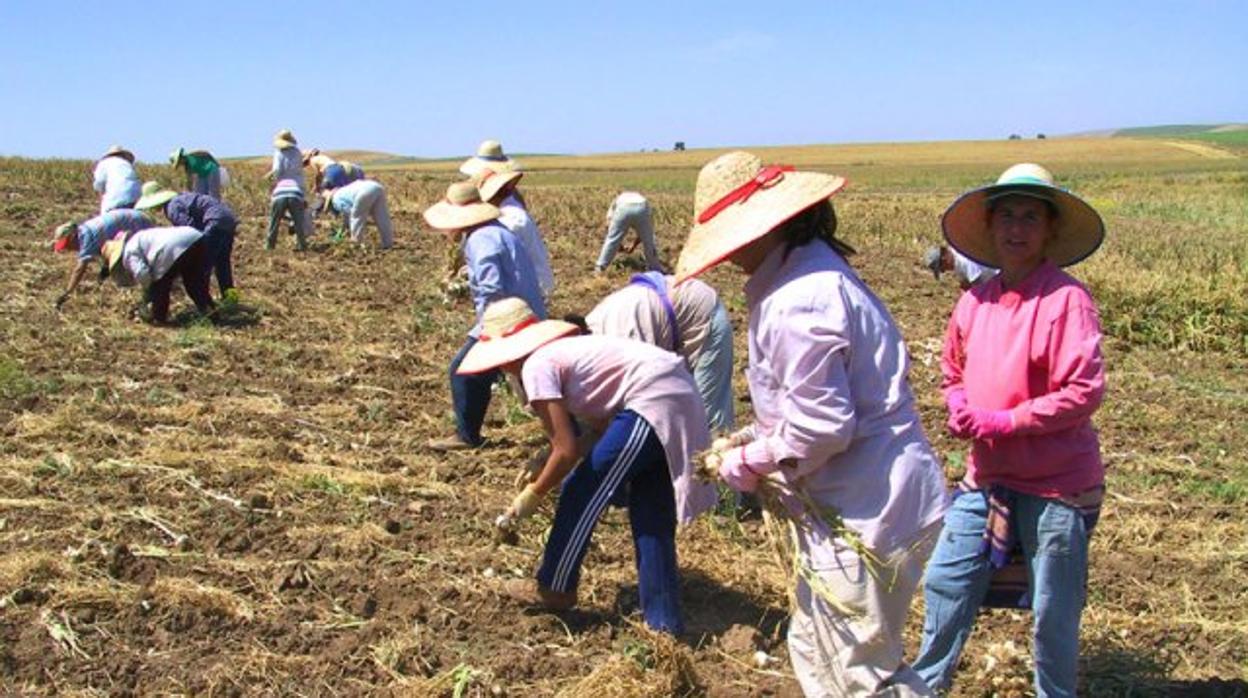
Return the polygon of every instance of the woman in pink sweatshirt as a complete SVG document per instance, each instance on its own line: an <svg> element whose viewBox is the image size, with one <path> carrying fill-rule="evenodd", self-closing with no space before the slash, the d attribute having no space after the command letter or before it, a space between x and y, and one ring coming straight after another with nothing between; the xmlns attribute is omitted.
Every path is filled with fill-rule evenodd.
<svg viewBox="0 0 1248 698"><path fill-rule="evenodd" d="M1008 169L995 184L964 194L948 209L941 222L946 238L955 249L976 261L1002 270L998 276L965 292L956 305L947 330L941 366L950 433L972 442L967 470L926 570L924 640L914 667L934 691L946 692L980 605L1021 605L1033 609L1035 687L1037 696L1075 696L1079 625L1086 594L1088 538L1104 492L1104 470L1091 417L1103 398L1104 380L1098 311L1086 288L1063 270L1097 250L1104 236L1104 222L1090 205L1054 184L1051 173L1036 164L1019 164ZM1013 602L993 596L1012 558L1026 567L1018 576Z"/></svg>

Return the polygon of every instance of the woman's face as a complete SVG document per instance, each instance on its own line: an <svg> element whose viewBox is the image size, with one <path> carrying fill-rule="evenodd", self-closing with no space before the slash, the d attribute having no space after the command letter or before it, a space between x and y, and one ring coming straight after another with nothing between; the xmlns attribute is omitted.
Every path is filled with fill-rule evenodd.
<svg viewBox="0 0 1248 698"><path fill-rule="evenodd" d="M1041 263L1045 256L1046 247L1053 237L1053 222L1048 203L1032 197L1019 195L1009 195L997 201L990 215L989 225L993 243L1001 269L1008 271L1028 271Z"/></svg>

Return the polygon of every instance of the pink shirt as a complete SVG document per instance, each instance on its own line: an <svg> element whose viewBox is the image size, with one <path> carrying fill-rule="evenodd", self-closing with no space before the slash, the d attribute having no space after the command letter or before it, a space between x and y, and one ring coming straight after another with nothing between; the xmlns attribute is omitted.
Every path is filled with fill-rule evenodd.
<svg viewBox="0 0 1248 698"><path fill-rule="evenodd" d="M754 440L746 448L747 463L794 461L794 467L780 466L782 476L801 487L823 505L835 507L868 546L880 552L891 551L942 517L949 500L942 470L924 434L908 382L909 361L904 343L889 313L840 256L824 243L815 241L793 250L785 260L783 246L773 249L744 286L750 311L748 380L755 419Z"/></svg>
<svg viewBox="0 0 1248 698"><path fill-rule="evenodd" d="M1016 432L1013 436L973 442L966 478L973 485L999 484L1029 494L1046 497L1069 495L1104 483L1104 469L1091 416L1103 398L1104 380L1098 312L1087 290L1076 280L1047 261L1012 289L1005 289L1000 275L962 294L948 325L942 360L943 388L946 397L961 387L971 407L1010 410Z"/></svg>
<svg viewBox="0 0 1248 698"><path fill-rule="evenodd" d="M635 340L592 335L559 339L538 349L525 361L522 371L523 385L529 401L561 399L572 415L600 430L621 410L631 409L648 422L663 445L674 488L678 520L684 524L715 505L717 496L713 485L695 480L692 454L708 448L710 441L703 404L692 377L679 356Z"/></svg>

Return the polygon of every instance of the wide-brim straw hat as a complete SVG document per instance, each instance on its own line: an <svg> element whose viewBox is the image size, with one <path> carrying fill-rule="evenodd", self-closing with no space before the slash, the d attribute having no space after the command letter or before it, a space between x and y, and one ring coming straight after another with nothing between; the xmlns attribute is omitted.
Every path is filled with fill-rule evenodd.
<svg viewBox="0 0 1248 698"><path fill-rule="evenodd" d="M679 257L675 276L677 284L714 266L738 250L761 238L796 215L834 195L846 185L845 178L828 174L798 171L786 166L764 166L760 158L748 152L734 151L718 157L703 167L699 173L695 194L694 224Z"/></svg>
<svg viewBox="0 0 1248 698"><path fill-rule="evenodd" d="M281 149L297 146L297 140L290 129L282 129L274 136L273 144L276 148Z"/></svg>
<svg viewBox="0 0 1248 698"><path fill-rule="evenodd" d="M501 214L499 208L491 204L483 202L479 190L472 182L464 181L451 184L448 188L445 198L429 207L423 212L423 217L431 227L441 230L454 230L472 227L498 218Z"/></svg>
<svg viewBox="0 0 1248 698"><path fill-rule="evenodd" d="M944 235L950 245L965 256L981 264L999 268L1000 264L991 234L988 204L993 200L1010 195L1029 196L1049 202L1057 209L1057 216L1053 223L1053 238L1045 248L1046 259L1059 266L1070 266L1086 258L1099 248L1105 236L1104 222L1095 209L1078 196L1056 185L1052 174L1042 166L1030 163L1012 165L994 183L963 194L944 213L941 222Z"/></svg>
<svg viewBox="0 0 1248 698"><path fill-rule="evenodd" d="M141 196L134 206L136 209L143 210L155 208L162 206L172 199L177 196L177 192L172 190L162 189L159 183L154 181L150 181L143 184L141 191Z"/></svg>
<svg viewBox="0 0 1248 698"><path fill-rule="evenodd" d="M500 172L490 168L483 168L472 178L472 182L477 186L481 199L487 202L492 201L499 191L509 184L518 180L523 176L523 172L517 170Z"/></svg>
<svg viewBox="0 0 1248 698"><path fill-rule="evenodd" d="M111 274L116 270L121 260L125 242L125 236L123 234L105 242L101 247L101 255L105 261Z"/></svg>
<svg viewBox="0 0 1248 698"><path fill-rule="evenodd" d="M490 139L482 142L479 146L476 155L467 159L461 164L459 171L466 176L472 177L485 168L490 168L497 172L504 172L517 171L521 169L519 163L505 154L499 141Z"/></svg>
<svg viewBox="0 0 1248 698"><path fill-rule="evenodd" d="M509 297L493 302L486 307L482 316L482 332L457 369L458 374L478 374L497 368L527 356L549 342L579 331L577 325L559 320L539 320L527 303L519 297Z"/></svg>
<svg viewBox="0 0 1248 698"><path fill-rule="evenodd" d="M180 165L184 158L185 154L184 148L180 147L171 153L169 160L172 166L176 168Z"/></svg>
<svg viewBox="0 0 1248 698"><path fill-rule="evenodd" d="M135 161L135 157L133 153L127 149L119 145L113 145L99 158L102 160L106 158L115 156L123 158L133 164Z"/></svg>
<svg viewBox="0 0 1248 698"><path fill-rule="evenodd" d="M53 248L54 252L63 252L69 250L70 241L74 239L78 231L78 225L74 222L67 222L60 225L54 230L53 239Z"/></svg>

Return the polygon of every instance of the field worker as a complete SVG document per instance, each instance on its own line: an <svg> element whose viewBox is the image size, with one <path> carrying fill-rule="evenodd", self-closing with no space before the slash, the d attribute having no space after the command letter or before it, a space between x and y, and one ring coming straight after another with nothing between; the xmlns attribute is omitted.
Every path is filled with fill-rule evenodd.
<svg viewBox="0 0 1248 698"><path fill-rule="evenodd" d="M342 161L337 161L315 148L303 152L303 166L312 166L314 174L314 190L319 192L325 189L334 189L365 178L365 173L362 167L353 163Z"/></svg>
<svg viewBox="0 0 1248 698"><path fill-rule="evenodd" d="M142 210L161 210L172 225L192 227L204 233L203 242L206 248L207 273L215 273L222 299L236 296L232 272L232 255L237 227L237 219L231 208L223 202L206 194L188 192L178 193L171 190L162 190L157 182L146 182L143 187L143 195L135 207Z"/></svg>
<svg viewBox="0 0 1248 698"><path fill-rule="evenodd" d="M80 223L68 222L59 226L54 233L53 248L55 252L77 251L76 263L70 274L66 289L55 298L54 307L59 310L78 286L87 273L92 262L101 256L102 244L120 234L136 232L155 226L155 222L143 213L132 209L114 209Z"/></svg>
<svg viewBox="0 0 1248 698"><path fill-rule="evenodd" d="M429 440L427 446L440 451L479 448L484 442L481 432L491 396L491 387L500 374L494 370L462 375L458 370L464 358L476 343L482 332L481 319L486 306L494 300L516 296L526 301L539 318L545 318L546 310L534 268L519 239L498 221L500 214L498 208L481 200L477 187L469 181L450 184L443 200L424 210L423 217L431 227L444 233L452 243L459 243L467 266L469 292L473 300L476 318L465 343L452 360L449 369L450 383L457 435Z"/></svg>
<svg viewBox="0 0 1248 698"><path fill-rule="evenodd" d="M283 218L289 217L297 239L296 250L307 249L308 215L304 194L305 184L302 167L302 157L297 148L297 141L289 129L283 129L276 134L273 142L275 149L271 168L266 177L275 181L271 196L268 231L265 247L268 251L274 249L279 228Z"/></svg>
<svg viewBox="0 0 1248 698"><path fill-rule="evenodd" d="M595 265L595 272L603 272L614 258L624 237L630 229L635 231L643 247L647 269L653 271L662 269L655 242L653 223L650 203L639 192L627 191L621 193L614 199L607 212L608 230L599 256ZM635 244L625 251L630 252L635 248Z"/></svg>
<svg viewBox="0 0 1248 698"><path fill-rule="evenodd" d="M727 312L714 289L698 279L690 279L679 285L673 285L673 278L655 271L633 276L629 284L605 297L585 318L588 328L596 335L624 337L645 342L678 354L692 372L708 418L708 425L712 431L729 430L734 426L732 328Z"/></svg>
<svg viewBox="0 0 1248 698"><path fill-rule="evenodd" d="M596 335L568 336L579 332L574 324L556 320L541 321L522 299L508 298L494 302L484 311L481 338L468 352L458 370L466 375L501 370L521 381L528 405L539 417L549 441L549 454L542 468L515 498L501 520L505 526L532 515L547 492L559 489L558 503L536 580L517 579L506 582L506 593L526 604L560 611L575 606L580 568L597 521L611 500L626 502L633 539L642 615L649 628L677 635L683 632L675 540L677 522L686 523L715 504L717 494L711 484L695 482L691 455L709 445L709 434L693 380L680 358L646 343ZM603 433L583 461L578 455L575 420Z"/></svg>
<svg viewBox="0 0 1248 698"><path fill-rule="evenodd" d="M941 363L949 429L954 436L972 441L965 474L926 572L923 642L914 667L934 690L947 692L980 604L1002 605L990 597L990 578L1006 568L1013 551L1020 550L1030 591L1022 594L1023 603L1033 609L1034 692L1041 697L1076 695L1080 619L1086 596L1089 535L1096 521L1104 492L1104 469L1091 416L1101 403L1105 385L1098 311L1085 286L1060 269L1085 259L1098 248L1106 232L1099 214L1079 197L1055 185L1051 173L1036 164L1020 164L1007 169L995 183L964 194L946 210L941 223L949 244L973 260L1001 269L996 277L963 293L950 317Z"/></svg>
<svg viewBox="0 0 1248 698"><path fill-rule="evenodd" d="M132 152L115 144L95 164L93 172L93 189L101 195L100 214L114 209L131 208L140 196L141 182L134 168L135 157Z"/></svg>
<svg viewBox="0 0 1248 698"><path fill-rule="evenodd" d="M944 272L954 272L960 287L964 291L975 285L987 280L997 274L997 270L980 264L968 258L955 249L944 245L929 247L924 256L924 264L933 274L938 281Z"/></svg>
<svg viewBox="0 0 1248 698"><path fill-rule="evenodd" d="M548 251L542 235L536 223L529 214L526 206L517 189L517 184L523 173L518 170L499 172L489 168L483 168L472 179L478 189L482 200L498 207L500 211L499 221L520 239L538 275L538 280L544 296L549 297L555 284Z"/></svg>
<svg viewBox="0 0 1248 698"><path fill-rule="evenodd" d="M344 227L348 227L352 241L358 244L363 244L363 233L370 217L378 228L381 250L389 250L393 245L393 230L387 202L386 191L383 185L373 180L359 180L347 185L326 191L324 195L325 208L327 212L341 214Z"/></svg>
<svg viewBox="0 0 1248 698"><path fill-rule="evenodd" d="M120 286L139 286L145 289L145 297L151 301L151 320L157 324L167 324L172 285L175 279L180 279L183 287L201 314L213 317L215 306L209 294L208 253L202 232L193 227L154 227L113 239L105 243L102 249L111 277Z"/></svg>
<svg viewBox="0 0 1248 698"><path fill-rule="evenodd" d="M209 196L221 201L221 191L223 184L223 168L211 153L205 150L194 150L188 151L183 148L179 147L170 156L170 162L172 167L183 170L186 177L186 188L192 192Z"/></svg>
<svg viewBox="0 0 1248 698"><path fill-rule="evenodd" d="M943 472L923 432L908 379L909 359L902 337L882 302L870 291L845 260L854 250L836 237L836 215L829 198L844 186L844 178L764 164L754 155L738 151L718 157L700 170L695 191L695 222L678 260L677 284L726 260L747 274L745 290L749 313L747 374L755 423L716 444L719 476L736 491L754 492L762 478L778 479L818 509L791 502L790 511L802 521L795 529L799 574L788 640L792 666L806 696L932 695L920 677L904 662L902 633L911 600L948 501Z"/></svg>
<svg viewBox="0 0 1248 698"><path fill-rule="evenodd" d="M469 158L462 163L459 170L462 174L470 178L476 176L481 169L489 168L497 172L507 172L515 170L521 170L520 164L505 154L501 145L497 140L487 140L481 142L475 156Z"/></svg>

